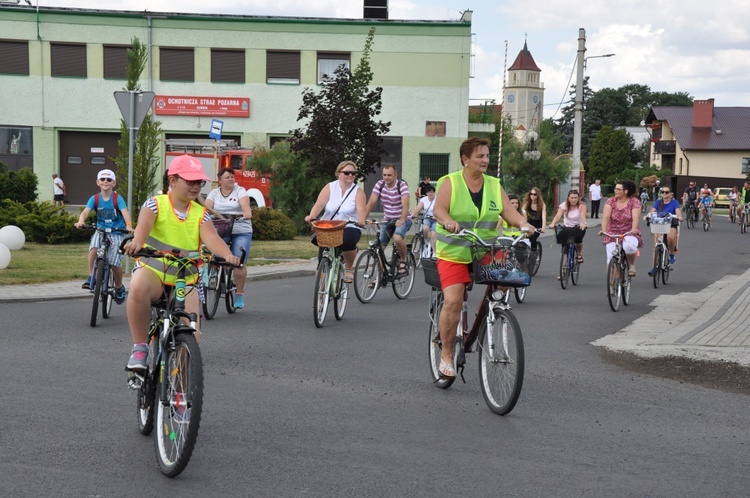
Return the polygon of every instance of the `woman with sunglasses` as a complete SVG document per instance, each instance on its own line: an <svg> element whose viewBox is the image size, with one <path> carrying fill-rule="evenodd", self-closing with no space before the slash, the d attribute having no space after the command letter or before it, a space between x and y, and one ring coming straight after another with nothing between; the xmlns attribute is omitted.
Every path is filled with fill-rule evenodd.
<svg viewBox="0 0 750 498"><path fill-rule="evenodd" d="M536 231L529 238L532 250L537 250L537 240L541 233L545 233L546 219L546 206L542 197L541 193L538 188L534 187L525 195L521 211L525 216L530 224L535 227Z"/></svg>
<svg viewBox="0 0 750 498"><path fill-rule="evenodd" d="M208 179L199 160L188 155L182 155L172 159L167 172L169 184L168 193L149 198L141 209L134 237L124 248L126 254L132 255L146 245L162 250L175 249L185 253L199 252L202 244L213 253L223 258L235 266L239 264L239 260L217 233L206 208L196 201L203 187ZM127 316L134 344L126 370L147 370L148 346L148 327L151 317L151 303L161 299L164 286L175 286L178 265L161 258L139 258L133 270L127 303ZM200 314L198 292L193 291L198 278L198 268L193 266L189 269L186 281L188 289L185 299L185 311ZM200 338L200 320L196 330Z"/></svg>
<svg viewBox="0 0 750 498"><path fill-rule="evenodd" d="M676 253L678 245L679 235L679 224L682 220L682 213L680 203L674 199L673 194L670 187L663 187L660 191L661 198L655 201L650 212L643 217L644 222L651 213L668 213L672 215L671 228L667 237L667 244L669 252L669 258L670 264L676 263ZM661 234L654 234L654 242L656 243ZM649 272L649 276L653 276L653 267Z"/></svg>
<svg viewBox="0 0 750 498"><path fill-rule="evenodd" d="M557 213L550 224L549 228L553 228L562 217L564 229L561 232L558 238L558 243L565 243L569 237L573 237L575 242L578 255L577 259L579 264L583 263L584 259L582 254L583 244L583 239L587 228L586 221L586 205L581 202L580 196L578 190L569 190L566 201L560 204Z"/></svg>
<svg viewBox="0 0 750 498"><path fill-rule="evenodd" d="M366 197L364 191L355 182L357 171L356 163L347 160L340 163L335 170L337 179L327 184L321 191L309 215L305 217L305 222L310 222L318 217L327 220L340 220L347 221L341 247L345 263L345 274L344 283L351 283L353 279L353 266L357 251L357 244L361 237L361 231L366 219ZM322 255L322 247L319 252L319 260ZM357 219L356 222L349 221Z"/></svg>

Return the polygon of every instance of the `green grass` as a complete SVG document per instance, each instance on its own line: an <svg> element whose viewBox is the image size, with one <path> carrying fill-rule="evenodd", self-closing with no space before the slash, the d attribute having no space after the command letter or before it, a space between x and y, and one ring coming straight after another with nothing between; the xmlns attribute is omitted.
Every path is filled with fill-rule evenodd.
<svg viewBox="0 0 750 498"><path fill-rule="evenodd" d="M27 242L22 249L11 252L11 261L8 267L0 271L0 285L28 284L74 280L84 280L88 274L87 261L88 242L84 243L49 245ZM250 266L278 263L290 259L309 259L317 256L317 248L311 244L308 237L301 236L289 241L252 241Z"/></svg>

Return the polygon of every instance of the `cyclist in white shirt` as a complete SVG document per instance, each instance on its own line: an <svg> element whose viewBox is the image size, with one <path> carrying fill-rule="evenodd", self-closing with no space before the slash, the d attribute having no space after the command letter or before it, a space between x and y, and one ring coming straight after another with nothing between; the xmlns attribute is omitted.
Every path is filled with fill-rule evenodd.
<svg viewBox="0 0 750 498"><path fill-rule="evenodd" d="M422 228L425 240L429 240L431 250L431 254L435 255L436 225L433 210L435 202L435 190L433 186L427 185L421 189L425 196L420 199L412 212L412 218L415 218L424 208L424 216Z"/></svg>

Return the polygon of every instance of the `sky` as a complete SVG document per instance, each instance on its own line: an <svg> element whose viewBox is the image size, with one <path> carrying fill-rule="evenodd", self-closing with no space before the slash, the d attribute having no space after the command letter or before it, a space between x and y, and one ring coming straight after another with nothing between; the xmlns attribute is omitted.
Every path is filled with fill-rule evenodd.
<svg viewBox="0 0 750 498"><path fill-rule="evenodd" d="M397 20L458 20L465 10L472 10L472 31L475 35L474 75L470 84L470 98L501 101L506 43L507 47L507 66L511 65L526 41L530 51L541 71L541 80L545 88L544 118L559 117L559 106L569 100L570 85L574 83L579 27L586 30L586 57L592 57L585 66L591 89L616 88L629 84L647 84L652 91L685 92L695 99L714 98L717 107L750 107L750 4L745 0L716 0L709 2L694 0L526 0L514 2L503 0L389 0L389 18ZM93 9L189 13L204 13L303 17L362 18L363 0L210 0L31 0L33 5ZM616 55L608 58L593 57L611 53ZM373 49L377 52L377 35Z"/></svg>

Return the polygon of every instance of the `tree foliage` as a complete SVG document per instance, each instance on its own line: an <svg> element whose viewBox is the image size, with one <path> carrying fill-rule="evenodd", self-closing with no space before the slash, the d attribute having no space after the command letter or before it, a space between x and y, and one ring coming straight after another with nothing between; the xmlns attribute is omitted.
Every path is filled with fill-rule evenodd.
<svg viewBox="0 0 750 498"><path fill-rule="evenodd" d="M330 179L339 163L347 158L358 165L358 180L362 180L380 166L380 158L384 152L381 137L390 130L390 123L376 120L382 109L382 88L369 89L373 74L369 63L375 30L371 28L367 37L361 59L353 72L342 66L336 69L333 77L324 76L323 88L318 92L306 87L302 95L303 103L299 110L298 121L308 120L306 126L291 131L291 150L307 162L307 174L310 179Z"/></svg>
<svg viewBox="0 0 750 498"><path fill-rule="evenodd" d="M0 200L7 199L23 203L35 201L37 198L38 179L35 173L28 167L24 167L17 171L10 170L5 163L0 162Z"/></svg>
<svg viewBox="0 0 750 498"><path fill-rule="evenodd" d="M161 160L158 153L160 139L162 132L161 123L153 119L152 112L148 112L135 137L134 144L132 206L128 206L134 220L137 220L140 208L147 198L156 188L160 180L157 175ZM126 91L141 91L139 79L148 61L147 47L136 37L132 39L131 46L127 51L128 58ZM120 132L121 136L118 142L118 156L112 160L117 164L118 189L119 194L127 198L129 186L128 182L129 160L129 131L124 120L120 121Z"/></svg>
<svg viewBox="0 0 750 498"><path fill-rule="evenodd" d="M598 132L592 144L587 171L587 178L601 178L605 183L610 184L621 178L622 172L634 166L631 158L631 151L633 147L633 137L623 129L615 129L605 125Z"/></svg>

